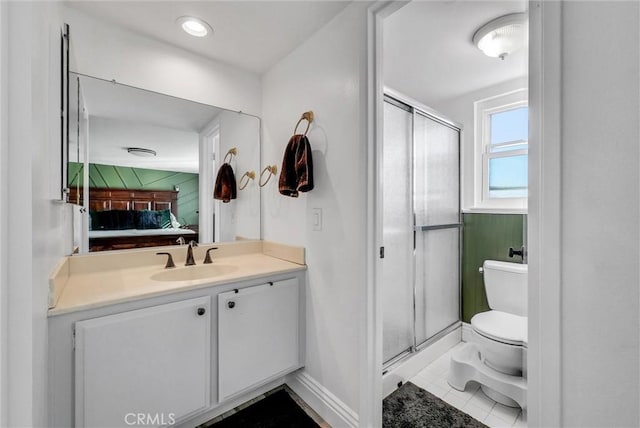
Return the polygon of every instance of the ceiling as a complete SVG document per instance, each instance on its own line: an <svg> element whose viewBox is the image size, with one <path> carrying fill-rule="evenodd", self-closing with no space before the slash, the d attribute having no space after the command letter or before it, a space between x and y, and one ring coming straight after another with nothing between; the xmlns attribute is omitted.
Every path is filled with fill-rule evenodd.
<svg viewBox="0 0 640 428"><path fill-rule="evenodd" d="M90 119L89 162L94 163L194 173L199 171L199 132L217 116L223 109L123 85L81 75L79 80L84 103ZM155 150L158 155L153 157L139 157L127 153L127 147L140 147ZM72 73L71 80L77 76Z"/></svg>
<svg viewBox="0 0 640 428"><path fill-rule="evenodd" d="M527 75L528 49L522 49L503 59L486 57L471 41L475 31L489 21L505 14L526 11L526 2L520 0L484 1L450 1L415 1L403 7L384 21L384 84L395 90L407 94L426 105L434 107L447 100Z"/></svg>
<svg viewBox="0 0 640 428"><path fill-rule="evenodd" d="M212 59L222 61L248 71L262 74L283 58L345 8L349 2L341 1L148 1L67 1L66 5L105 21ZM186 34L175 22L178 17L187 15L197 17L209 23L214 29L213 36L198 38Z"/></svg>
<svg viewBox="0 0 640 428"><path fill-rule="evenodd" d="M87 76L80 76L80 82L86 108L91 116L122 120L154 126L159 126L198 133L206 125L224 109L133 87ZM71 73L71 79L75 77L76 73Z"/></svg>

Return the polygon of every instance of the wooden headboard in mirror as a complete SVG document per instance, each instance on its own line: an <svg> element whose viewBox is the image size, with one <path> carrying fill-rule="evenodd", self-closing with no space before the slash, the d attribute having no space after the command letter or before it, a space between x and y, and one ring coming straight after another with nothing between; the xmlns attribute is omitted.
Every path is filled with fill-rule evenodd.
<svg viewBox="0 0 640 428"><path fill-rule="evenodd" d="M98 188L89 188L89 210L95 212L95 211L116 210L170 210L177 219L178 217L178 191L122 189ZM70 195L75 201L76 197L76 188L70 189ZM81 204L83 203L82 198L80 198Z"/></svg>
<svg viewBox="0 0 640 428"><path fill-rule="evenodd" d="M130 214L126 220L120 220L121 224L111 222L111 227L89 228L89 248L91 252L97 251L116 250L171 245L176 245L181 236L187 242L194 240L198 241L198 225L178 225L178 191L172 191L133 189L89 188L89 198L88 205L92 219L97 217L96 213L116 212L118 218L123 218L122 211ZM159 223L150 229L147 224L144 228L137 228L136 216L139 212L146 211L158 214L167 209L173 216L168 224L164 225ZM82 197L78 197L76 189L71 188L69 195L84 204Z"/></svg>

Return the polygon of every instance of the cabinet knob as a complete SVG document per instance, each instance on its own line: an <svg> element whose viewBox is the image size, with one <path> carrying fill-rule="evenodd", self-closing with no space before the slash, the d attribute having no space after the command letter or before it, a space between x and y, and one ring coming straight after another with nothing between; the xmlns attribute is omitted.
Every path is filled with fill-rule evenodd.
<svg viewBox="0 0 640 428"><path fill-rule="evenodd" d="M202 307L201 307L197 309L197 314L200 316L204 315L206 313L206 309Z"/></svg>
<svg viewBox="0 0 640 428"><path fill-rule="evenodd" d="M229 301L228 304L228 308L233 309L235 306L235 302L233 301Z"/></svg>

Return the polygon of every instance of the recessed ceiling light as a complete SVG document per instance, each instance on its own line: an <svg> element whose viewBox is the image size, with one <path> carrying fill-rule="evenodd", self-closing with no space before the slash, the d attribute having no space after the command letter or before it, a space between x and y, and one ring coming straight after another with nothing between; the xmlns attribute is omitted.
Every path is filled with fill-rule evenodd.
<svg viewBox="0 0 640 428"><path fill-rule="evenodd" d="M196 37L204 37L210 33L214 33L212 27L206 22L198 18L193 17L189 16L182 16L177 19L175 23L179 24L184 31L189 34Z"/></svg>
<svg viewBox="0 0 640 428"><path fill-rule="evenodd" d="M153 157L157 155L156 151L150 149L135 147L128 147L127 150L130 154L143 157Z"/></svg>

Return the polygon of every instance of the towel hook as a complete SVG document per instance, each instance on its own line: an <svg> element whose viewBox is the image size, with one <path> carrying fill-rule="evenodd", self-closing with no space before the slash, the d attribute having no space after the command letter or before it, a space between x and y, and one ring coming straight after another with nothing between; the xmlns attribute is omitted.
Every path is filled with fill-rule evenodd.
<svg viewBox="0 0 640 428"><path fill-rule="evenodd" d="M259 185L260 187L264 187L269 181L271 177L277 173L277 166L275 165L269 165L263 169L261 173L259 181ZM267 177L266 181L263 182L263 176L268 170L269 174Z"/></svg>
<svg viewBox="0 0 640 428"><path fill-rule="evenodd" d="M234 155L237 155L237 148L235 147L231 147L233 148L230 148L225 156L224 161L223 159L223 164L231 161ZM227 157L229 157L229 161L227 161Z"/></svg>
<svg viewBox="0 0 640 428"><path fill-rule="evenodd" d="M239 189L242 190L247 186L250 180L254 180L256 175L254 170L248 171L244 173L240 180L239 185ZM245 179L246 177L246 179L243 185L243 179Z"/></svg>
<svg viewBox="0 0 640 428"><path fill-rule="evenodd" d="M314 115L313 111L308 111L303 113L301 117L297 123L294 129L294 135L296 135L297 129L300 123L304 120L305 120L309 123L307 123L307 127L303 135L307 136L306 135L309 129L310 125L313 121L314 119Z"/></svg>

